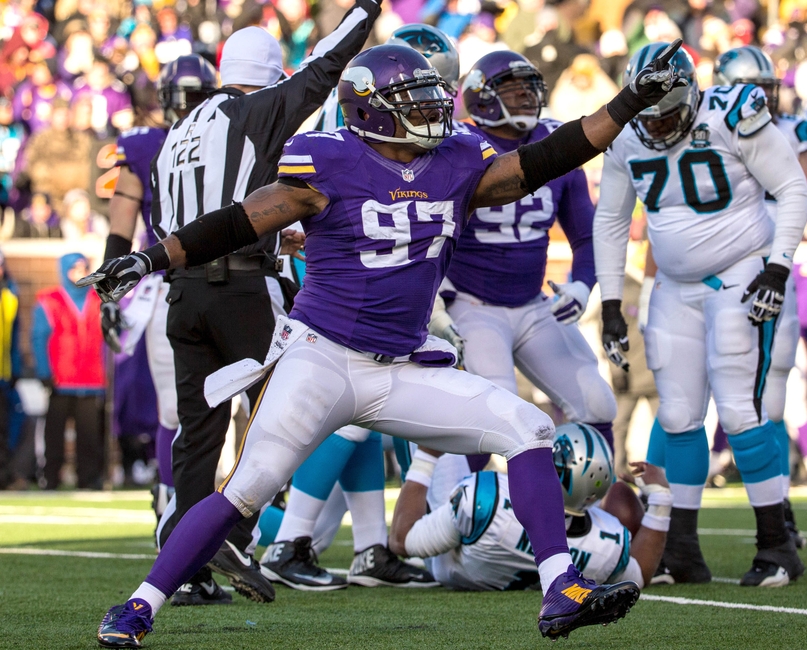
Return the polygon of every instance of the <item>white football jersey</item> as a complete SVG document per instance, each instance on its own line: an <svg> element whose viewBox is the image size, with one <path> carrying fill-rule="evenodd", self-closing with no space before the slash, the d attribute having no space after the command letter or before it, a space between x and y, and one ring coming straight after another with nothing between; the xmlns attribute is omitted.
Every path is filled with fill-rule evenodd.
<svg viewBox="0 0 807 650"><path fill-rule="evenodd" d="M503 590L522 589L540 583L533 553L527 534L516 518L510 501L508 480L506 474L484 471L467 476L456 486L448 502L423 519L450 517L459 540L456 547L438 556L426 560L429 569L442 584L450 588L469 590ZM601 582L615 579L624 574L630 562L630 532L612 515L594 506L583 517L567 518L570 553L576 566L589 578Z"/></svg>
<svg viewBox="0 0 807 650"><path fill-rule="evenodd" d="M691 130L679 143L664 151L655 151L645 147L631 128L624 129L606 153L603 187L621 174L628 178L627 190L646 204L648 215L648 233L657 265L668 276L682 282L696 282L715 274L754 253L765 254L773 241L774 226L765 209L763 188L748 169L739 149L739 140L759 131L771 119L766 107L764 91L754 85L713 86L704 91Z"/></svg>
<svg viewBox="0 0 807 650"><path fill-rule="evenodd" d="M778 131L783 134L797 157L802 153L807 151L807 121L795 115L787 114L780 114L774 123ZM775 219L776 217L776 200L770 193L765 192L765 200L770 216Z"/></svg>

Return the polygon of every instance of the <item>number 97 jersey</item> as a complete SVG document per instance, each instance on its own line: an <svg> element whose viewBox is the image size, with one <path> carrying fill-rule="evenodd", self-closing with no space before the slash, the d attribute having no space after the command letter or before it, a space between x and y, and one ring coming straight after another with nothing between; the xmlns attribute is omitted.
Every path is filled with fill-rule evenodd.
<svg viewBox="0 0 807 650"><path fill-rule="evenodd" d="M623 213L632 210L636 196L647 206L648 233L657 265L666 275L680 282L698 282L729 267L752 253L765 251L771 244L774 228L764 205L764 191L747 164L743 140L756 135L771 120L762 89L748 85L710 87L704 92L690 131L680 142L663 151L652 150L643 145L631 128L623 130L606 154L600 205L621 205Z"/></svg>

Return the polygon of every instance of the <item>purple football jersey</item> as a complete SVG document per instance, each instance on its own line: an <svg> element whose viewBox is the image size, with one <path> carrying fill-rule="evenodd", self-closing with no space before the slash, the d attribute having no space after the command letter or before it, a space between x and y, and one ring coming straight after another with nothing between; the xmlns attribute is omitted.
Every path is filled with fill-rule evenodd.
<svg viewBox="0 0 807 650"><path fill-rule="evenodd" d="M446 139L440 146L407 164L387 159L346 129L331 133L313 132L299 135L288 141L278 167L279 177L294 177L307 183L330 199L324 212L303 221L307 267L304 287L296 298L291 315L340 344L359 351L396 356L408 355L423 343L436 291L442 280L468 212L468 206L477 184L497 153L477 134L458 134Z"/></svg>
<svg viewBox="0 0 807 650"><path fill-rule="evenodd" d="M447 275L457 289L475 296L486 303L499 306L516 307L526 304L540 293L546 268L549 229L557 218L567 236L574 253L572 277L593 287L595 280L593 253L591 237L594 210L589 195L585 174L580 168L545 184L530 196L505 206L476 209L472 214L468 226L461 235ZM541 140L561 124L553 120L542 120L530 135L520 140L508 140L491 136L475 126L469 125L470 130L483 136L501 153L511 152L521 145Z"/></svg>
<svg viewBox="0 0 807 650"><path fill-rule="evenodd" d="M152 192L151 185L150 169L152 160L159 151L166 138L167 131L165 129L149 127L136 127L121 134L117 141L117 155L116 166L127 166L139 179L143 187L143 199L141 211L146 227L148 246L156 244L158 239L154 231L151 219Z"/></svg>

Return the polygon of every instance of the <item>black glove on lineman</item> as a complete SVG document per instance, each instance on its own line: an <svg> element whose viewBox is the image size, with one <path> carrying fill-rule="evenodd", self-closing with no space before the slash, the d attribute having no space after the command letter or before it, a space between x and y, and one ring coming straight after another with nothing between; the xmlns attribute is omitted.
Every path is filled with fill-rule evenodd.
<svg viewBox="0 0 807 650"><path fill-rule="evenodd" d="M606 105L609 115L620 127L624 127L627 123L643 110L658 103L662 98L674 88L688 85L687 80L678 78L670 61L682 44L682 39L677 39L671 44L646 66L640 70L631 83L622 89L614 99Z"/></svg>
<svg viewBox="0 0 807 650"><path fill-rule="evenodd" d="M119 353L122 348L120 340L120 335L121 331L124 327L124 323L119 304L116 302L106 302L101 304L101 326L104 338L107 344L114 352Z"/></svg>
<svg viewBox="0 0 807 650"><path fill-rule="evenodd" d="M762 272L758 274L746 289L742 299L743 303L747 302L753 295L754 297L748 317L756 327L780 314L785 295L785 289L789 271L786 267L773 263L769 263Z"/></svg>
<svg viewBox="0 0 807 650"><path fill-rule="evenodd" d="M81 287L95 285L95 289L103 302L116 302L137 285L144 276L155 271L168 269L170 265L170 260L164 247L159 243L141 252L138 252L105 261L97 271L79 280L76 284Z"/></svg>
<svg viewBox="0 0 807 650"><path fill-rule="evenodd" d="M607 300L602 302L602 315L603 325L602 340L603 346L610 361L625 371L629 371L629 364L619 350L629 351L628 327L621 312L621 300Z"/></svg>

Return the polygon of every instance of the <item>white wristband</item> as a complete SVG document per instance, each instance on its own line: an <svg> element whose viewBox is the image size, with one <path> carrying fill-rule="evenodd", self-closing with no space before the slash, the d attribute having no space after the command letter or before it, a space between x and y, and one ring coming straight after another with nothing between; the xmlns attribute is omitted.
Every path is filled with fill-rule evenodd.
<svg viewBox="0 0 807 650"><path fill-rule="evenodd" d="M669 518L673 502L673 496L669 488L662 488L659 490L654 491L648 495L648 508L647 513L653 517ZM658 488L662 486L655 486Z"/></svg>
<svg viewBox="0 0 807 650"><path fill-rule="evenodd" d="M641 523L641 526L659 532L669 532L671 516L661 516L653 515L648 511L644 516Z"/></svg>
<svg viewBox="0 0 807 650"><path fill-rule="evenodd" d="M419 449L416 449L412 462L406 474L406 482L411 481L430 487L432 481L432 477L438 458L426 453Z"/></svg>

